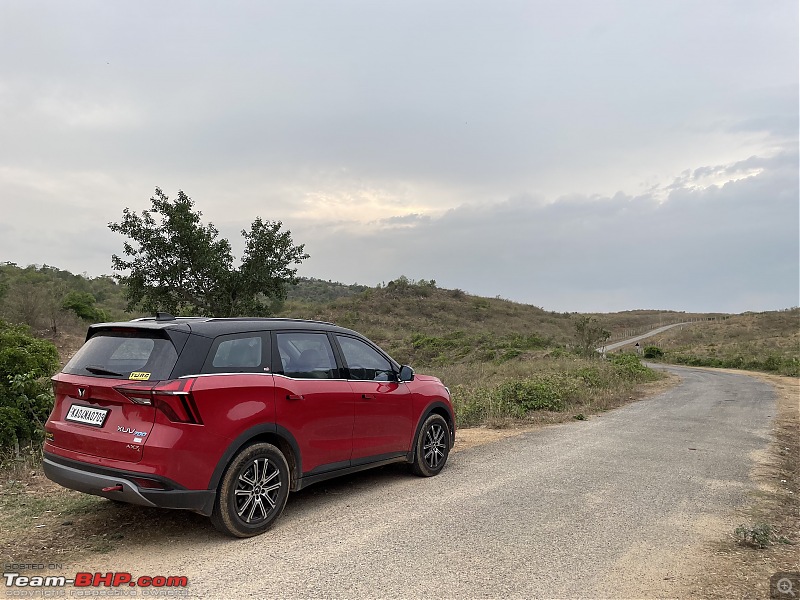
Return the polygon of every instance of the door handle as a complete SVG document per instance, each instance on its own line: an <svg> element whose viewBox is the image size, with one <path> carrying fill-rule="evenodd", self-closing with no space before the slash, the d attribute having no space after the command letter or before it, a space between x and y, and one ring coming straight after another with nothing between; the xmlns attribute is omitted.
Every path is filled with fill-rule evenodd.
<svg viewBox="0 0 800 600"><path fill-rule="evenodd" d="M366 394L362 394L362 399L367 400L371 400L375 399L375 396L373 395Z"/></svg>
<svg viewBox="0 0 800 600"><path fill-rule="evenodd" d="M287 394L286 399L289 400L303 400L305 396L301 395Z"/></svg>

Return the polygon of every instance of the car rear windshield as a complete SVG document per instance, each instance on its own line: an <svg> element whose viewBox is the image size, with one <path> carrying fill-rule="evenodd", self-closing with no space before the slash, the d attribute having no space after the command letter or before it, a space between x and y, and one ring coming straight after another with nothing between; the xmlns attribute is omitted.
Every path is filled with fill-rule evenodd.
<svg viewBox="0 0 800 600"><path fill-rule="evenodd" d="M157 332L135 331L102 331L91 337L64 367L63 372L69 374L111 378L150 381L167 379L175 366L178 356L174 346L168 338L160 337Z"/></svg>

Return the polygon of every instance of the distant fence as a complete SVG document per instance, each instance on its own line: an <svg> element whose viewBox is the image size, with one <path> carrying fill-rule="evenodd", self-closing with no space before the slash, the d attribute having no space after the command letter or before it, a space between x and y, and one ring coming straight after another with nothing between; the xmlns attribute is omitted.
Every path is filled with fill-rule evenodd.
<svg viewBox="0 0 800 600"><path fill-rule="evenodd" d="M697 317L667 320L660 320L657 324L655 323L634 328L626 328L612 332L607 342L613 342L626 339L633 338L664 326L682 323L691 323L706 322L723 321L729 319L731 315L721 315L719 316ZM658 345L652 344L648 343L648 345Z"/></svg>

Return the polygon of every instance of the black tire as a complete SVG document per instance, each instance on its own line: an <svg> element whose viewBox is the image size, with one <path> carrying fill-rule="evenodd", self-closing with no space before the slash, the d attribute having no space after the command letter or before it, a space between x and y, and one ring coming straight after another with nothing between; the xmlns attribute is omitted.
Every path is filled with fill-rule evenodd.
<svg viewBox="0 0 800 600"><path fill-rule="evenodd" d="M419 476L430 477L438 474L444 466L449 455L450 445L450 429L445 419L440 414L431 414L425 421L420 429L415 445L415 454L412 469L413 473Z"/></svg>
<svg viewBox="0 0 800 600"><path fill-rule="evenodd" d="M221 532L235 537L244 538L258 535L269 529L282 512L288 498L290 483L289 467L284 456L278 448L268 443L257 443L243 449L233 460L228 467L219 487L211 518L213 525Z"/></svg>

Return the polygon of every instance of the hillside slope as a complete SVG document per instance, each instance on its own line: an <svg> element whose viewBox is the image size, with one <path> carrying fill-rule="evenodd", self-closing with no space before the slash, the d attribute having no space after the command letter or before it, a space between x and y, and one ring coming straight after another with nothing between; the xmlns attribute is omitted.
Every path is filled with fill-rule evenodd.
<svg viewBox="0 0 800 600"><path fill-rule="evenodd" d="M297 294L285 304L279 316L322 320L358 330L373 339L400 361L418 363L472 360L486 361L537 353L574 343L577 313L561 313L503 299L472 296L460 290L440 289L432 282L423 280L419 282L401 278L382 286L328 301L313 301L300 298ZM641 329L650 329L662 323L676 322L699 316L669 311L642 310L595 315L603 326L614 334Z"/></svg>

